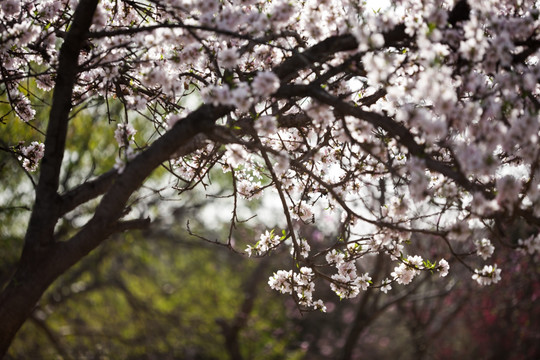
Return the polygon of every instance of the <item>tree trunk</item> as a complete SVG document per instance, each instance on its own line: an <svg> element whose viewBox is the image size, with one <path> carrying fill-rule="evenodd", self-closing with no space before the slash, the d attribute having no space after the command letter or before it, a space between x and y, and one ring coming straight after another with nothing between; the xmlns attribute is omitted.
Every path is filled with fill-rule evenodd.
<svg viewBox="0 0 540 360"><path fill-rule="evenodd" d="M57 254L56 247L52 247L40 254L25 254L20 263L14 275L6 287L0 295L0 358L4 357L15 335L22 325L31 314L37 302L48 287L58 276L60 271L65 265L61 258L57 259L55 257Z"/></svg>

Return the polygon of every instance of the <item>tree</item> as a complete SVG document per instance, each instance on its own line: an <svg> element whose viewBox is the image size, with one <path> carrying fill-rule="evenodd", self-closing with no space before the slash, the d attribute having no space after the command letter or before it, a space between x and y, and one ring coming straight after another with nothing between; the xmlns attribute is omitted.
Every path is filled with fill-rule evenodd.
<svg viewBox="0 0 540 360"><path fill-rule="evenodd" d="M494 252L518 250L536 256L540 247L539 116L538 86L539 12L537 2L399 1L386 11L370 12L361 3L344 1L290 3L285 1L168 1L94 0L41 2L6 0L1 3L0 50L3 98L9 109L2 126L21 120L38 140L27 145L16 138L5 139L1 149L12 154L29 174L40 167L33 205L16 271L0 294L0 353L5 353L13 337L51 282L116 233L148 226L151 218L131 210L145 181L157 168L165 168L176 180L173 188L181 195L199 185L210 190L212 174L221 169L232 179L230 233L221 243L235 250L248 244L235 242L235 232L244 204L268 193L281 209L281 218L246 249L250 255L265 255L280 246L290 246L293 270L279 270L269 280L270 287L293 296L299 310L326 309L323 301L314 298L315 282L326 282L341 299L355 297L362 291L374 287L386 292L399 285L407 285L422 271L447 275L450 262L464 266L481 286L498 282L505 264L484 264ZM75 118L82 115L111 123L118 146L117 164L104 171L101 163L89 177L74 175L60 185L64 158ZM323 229L338 229L339 235L319 242L299 236L300 225L315 222ZM386 273L370 273L375 254L385 255L393 265ZM513 241L507 232L518 222L531 230L522 238ZM414 252L422 242L444 243L446 251ZM74 213L77 217L69 231L61 231L62 222ZM45 131L32 119L49 111ZM53 90L51 103L45 93Z"/></svg>
<svg viewBox="0 0 540 360"><path fill-rule="evenodd" d="M60 356L65 359L112 357L128 359L216 359L269 358L282 359L298 350L293 344L296 333L287 322L282 299L275 296L256 296L266 291L264 278L269 261L255 261L249 258L239 259L237 254L205 242L185 239L169 229L164 230L161 235L153 234L154 227L149 230L116 235L55 281L40 300L30 318L19 331L8 352L8 359L44 358L51 359ZM285 329L279 334L275 335L275 329Z"/></svg>

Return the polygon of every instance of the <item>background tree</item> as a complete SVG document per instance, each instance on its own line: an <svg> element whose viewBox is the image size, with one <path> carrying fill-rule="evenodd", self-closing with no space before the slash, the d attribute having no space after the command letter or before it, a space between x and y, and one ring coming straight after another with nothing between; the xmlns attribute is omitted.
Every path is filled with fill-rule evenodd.
<svg viewBox="0 0 540 360"><path fill-rule="evenodd" d="M2 1L0 25L3 97L9 108L3 122L10 124L17 115L37 142L20 144L21 138L4 139L3 149L14 155L27 172L40 171L21 256L14 273L0 295L0 350L5 353L15 334L51 283L116 232L147 227L150 221L143 205L148 188L143 182L161 166L176 178L173 187L181 197L199 184L212 195L212 169L222 169L231 179L229 235L219 243L240 251L249 241L237 238L237 228L248 208L245 203L271 192L282 213L281 219L265 222L269 229L247 248L249 254L264 255L281 245L291 247L291 270L278 270L268 282L273 289L291 294L299 310L326 309L325 302L314 296L315 284L325 283L341 298L353 298L367 289L389 291L398 285L408 285L423 272L449 273L449 262L459 262L481 286L500 282L502 264L483 264L492 254L517 249L537 257L540 240L538 81L538 10L535 3L400 1L386 11L373 14L356 2L334 1L293 4L286 2L155 1L143 2L82 0L35 3L28 1ZM76 114L86 118L85 127L98 120L109 120L118 146L117 162L96 165L90 174L70 174L63 162L76 129ZM315 222L325 235L320 242L301 236L300 225ZM531 230L522 238L512 238L508 233L518 223ZM391 263L384 271L375 261L382 254ZM50 109L46 126L34 120ZM445 244L444 250L438 246L417 246L424 242ZM162 197L159 187L149 192ZM191 94L201 91L198 103ZM53 89L52 101L44 93Z"/></svg>
<svg viewBox="0 0 540 360"><path fill-rule="evenodd" d="M279 359L360 359L365 357L414 359L467 357L473 354L482 358L504 353L509 357L534 358L537 353L538 317L535 312L538 302L535 290L539 268L527 266L527 280L511 269L502 280L504 286L479 288L470 282L468 272L454 270L452 278L439 279L426 273L409 286L397 287L387 294L372 287L355 299L339 301L329 288L322 288L318 293L328 307L328 313L312 312L300 315L292 297L286 302L267 288L265 276L288 263L286 253L264 258L272 262L240 258L226 249L196 239L188 240L182 217L175 217L173 225L156 223L140 235L133 232L114 237L53 283L16 337L9 351L8 359L54 358L59 355L66 359L109 357L176 359L248 359L252 358ZM529 261L520 257L500 261L509 265L518 259L523 267ZM319 238L314 228L302 230L303 235ZM195 231L198 227L192 219L189 226Z"/></svg>

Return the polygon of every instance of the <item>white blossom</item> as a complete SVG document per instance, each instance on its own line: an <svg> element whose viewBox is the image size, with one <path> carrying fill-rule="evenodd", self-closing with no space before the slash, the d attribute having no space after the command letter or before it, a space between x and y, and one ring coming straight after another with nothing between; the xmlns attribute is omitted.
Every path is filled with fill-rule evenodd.
<svg viewBox="0 0 540 360"><path fill-rule="evenodd" d="M501 278L500 274L502 269L497 268L497 265L485 265L483 269L479 270L480 269L475 269L475 273L473 274L472 279L476 281L481 286L493 284L499 282Z"/></svg>
<svg viewBox="0 0 540 360"><path fill-rule="evenodd" d="M127 147L132 140L137 131L136 131L130 123L119 123L116 130L115 131L114 136L120 148L121 147Z"/></svg>
<svg viewBox="0 0 540 360"><path fill-rule="evenodd" d="M262 97L266 97L271 95L278 90L280 85L280 81L278 77L272 72L266 71L258 72L251 84L252 90L254 94Z"/></svg>
<svg viewBox="0 0 540 360"><path fill-rule="evenodd" d="M231 69L235 67L236 67L239 57L237 50L233 48L229 48L224 50L220 52L219 57L220 65L224 67L226 69Z"/></svg>
<svg viewBox="0 0 540 360"><path fill-rule="evenodd" d="M519 248L524 252L529 254L540 253L540 234L536 234L538 235L532 235L525 239L519 239L517 244L521 247Z"/></svg>
<svg viewBox="0 0 540 360"><path fill-rule="evenodd" d="M20 4L20 0L2 0L0 9L1 8L3 12L6 16L12 16L17 15L20 11L21 9Z"/></svg>
<svg viewBox="0 0 540 360"><path fill-rule="evenodd" d="M382 282L380 289L382 292L386 294L388 291L392 289L391 282L391 280L387 278Z"/></svg>
<svg viewBox="0 0 540 360"><path fill-rule="evenodd" d="M38 169L39 161L43 158L45 149L44 144L34 141L28 146L21 148L21 156L18 157L19 160L22 161L22 165L25 170L30 172L34 172Z"/></svg>
<svg viewBox="0 0 540 360"><path fill-rule="evenodd" d="M495 248L492 244L489 239L483 238L483 239L475 241L477 255L482 257L485 261L486 260L493 254Z"/></svg>
<svg viewBox="0 0 540 360"><path fill-rule="evenodd" d="M252 97L251 97L249 85L245 83L240 83L236 88L231 91L231 95L230 99L231 105L235 106L240 112L247 112L253 104L254 101Z"/></svg>
<svg viewBox="0 0 540 360"><path fill-rule="evenodd" d="M256 255L264 255L278 246L282 242L279 236L275 235L273 230L269 232L268 229L265 233L261 234L259 240L253 248L250 244L247 246L245 252L251 257L255 250Z"/></svg>
<svg viewBox="0 0 540 360"><path fill-rule="evenodd" d="M445 277L448 275L449 269L449 264L445 259L441 259L440 261L439 259L439 264L437 268L437 269L439 272L440 277Z"/></svg>
<svg viewBox="0 0 540 360"><path fill-rule="evenodd" d="M410 283L417 274L417 270L408 266L404 263L401 263L399 266L395 267L393 272L390 274L397 283L406 285Z"/></svg>
<svg viewBox="0 0 540 360"><path fill-rule="evenodd" d="M247 152L243 146L239 144L231 144L227 146L227 149L224 156L227 164L233 168L237 168L240 165L244 163L248 156Z"/></svg>
<svg viewBox="0 0 540 360"><path fill-rule="evenodd" d="M371 278L368 273L366 273L360 276L355 279L354 284L363 290L367 290L371 283Z"/></svg>
<svg viewBox="0 0 540 360"><path fill-rule="evenodd" d="M343 263L345 260L345 255L341 252L337 251L335 249L327 253L325 258L328 264L330 265Z"/></svg>
<svg viewBox="0 0 540 360"><path fill-rule="evenodd" d="M277 121L276 117L272 116L262 116L256 120L254 126L257 131L260 135L266 136L275 134L277 131Z"/></svg>

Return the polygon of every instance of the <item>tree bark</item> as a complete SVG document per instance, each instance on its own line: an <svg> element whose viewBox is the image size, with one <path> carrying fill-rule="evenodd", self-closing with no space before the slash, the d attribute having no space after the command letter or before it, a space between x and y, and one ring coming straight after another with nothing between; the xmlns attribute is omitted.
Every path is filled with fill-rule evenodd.
<svg viewBox="0 0 540 360"><path fill-rule="evenodd" d="M76 8L69 31L61 48L52 105L45 140L45 152L40 169L40 177L36 189L36 197L26 234L21 258L14 275L0 296L0 357L4 356L15 334L32 312L33 308L45 290L57 276L67 269L65 259L57 257L59 245L54 243L54 228L60 216L58 191L59 177L65 146L73 88L78 72L78 59L82 44L90 27L99 0L81 0Z"/></svg>
<svg viewBox="0 0 540 360"><path fill-rule="evenodd" d="M58 264L56 268L48 259L55 256L56 252L53 248L33 257L26 257L35 261L26 261L20 264L14 276L7 286L0 295L0 330L0 357L4 356L16 333L25 321L31 314L35 305L45 290L57 276L55 273L61 264L59 260Z"/></svg>

